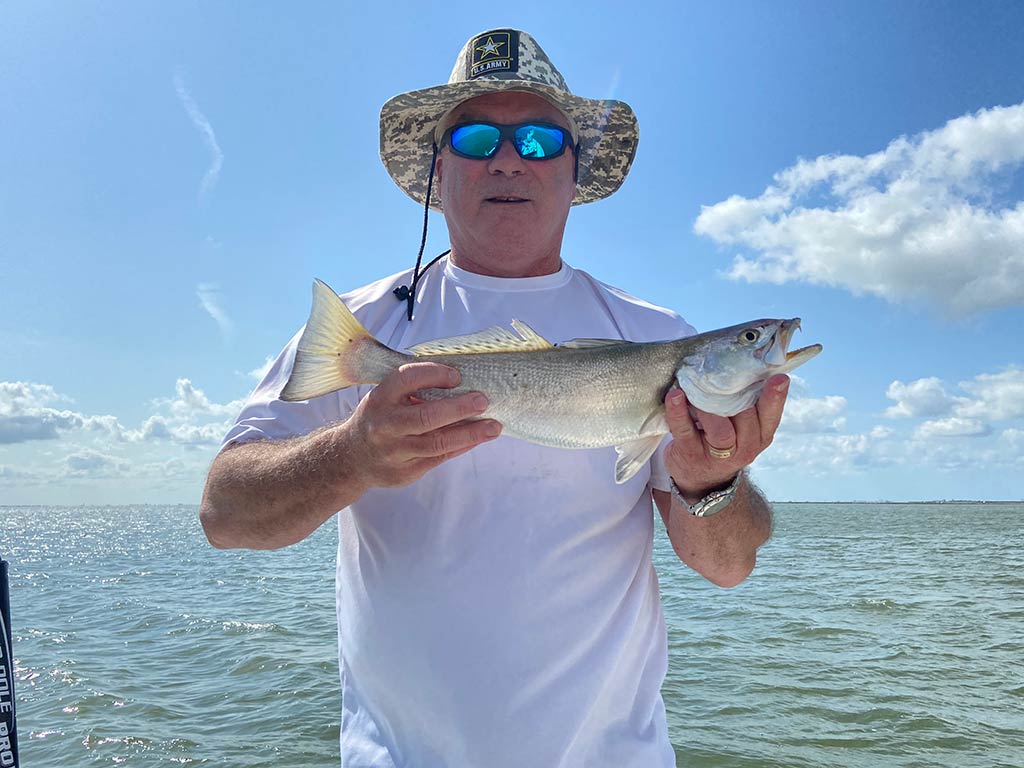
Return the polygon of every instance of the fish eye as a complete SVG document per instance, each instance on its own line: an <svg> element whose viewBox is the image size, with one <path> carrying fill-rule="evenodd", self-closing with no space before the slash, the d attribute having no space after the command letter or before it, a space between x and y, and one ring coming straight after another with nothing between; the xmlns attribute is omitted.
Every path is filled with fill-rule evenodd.
<svg viewBox="0 0 1024 768"><path fill-rule="evenodd" d="M760 332L755 329L748 329L740 333L739 340L744 343L748 343L752 344L758 341L760 337Z"/></svg>

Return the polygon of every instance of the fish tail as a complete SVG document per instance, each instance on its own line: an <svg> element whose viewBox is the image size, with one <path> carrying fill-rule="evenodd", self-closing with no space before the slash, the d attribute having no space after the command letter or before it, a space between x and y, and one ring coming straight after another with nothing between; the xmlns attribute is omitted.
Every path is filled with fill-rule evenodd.
<svg viewBox="0 0 1024 768"><path fill-rule="evenodd" d="M291 374L280 396L283 401L299 401L308 400L356 384L376 384L404 361L406 357L376 340L355 317L336 293L322 281L316 280L313 287L313 302L309 318L299 341Z"/></svg>

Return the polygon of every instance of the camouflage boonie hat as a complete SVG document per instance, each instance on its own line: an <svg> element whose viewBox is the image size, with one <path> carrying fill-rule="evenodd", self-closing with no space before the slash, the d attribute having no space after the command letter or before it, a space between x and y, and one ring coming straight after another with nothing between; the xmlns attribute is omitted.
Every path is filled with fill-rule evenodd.
<svg viewBox="0 0 1024 768"><path fill-rule="evenodd" d="M498 29L482 33L469 40L460 52L447 84L398 95L386 102L380 114L380 152L383 163L398 186L421 205L425 204L436 128L445 115L462 102L480 95L501 91L526 91L543 97L563 112L574 125L579 146L579 176L573 205L592 202L609 196L621 186L633 161L638 141L638 125L632 109L621 101L585 99L571 93L564 79L529 33L511 29ZM435 188L431 193L430 207L440 212L442 205Z"/></svg>

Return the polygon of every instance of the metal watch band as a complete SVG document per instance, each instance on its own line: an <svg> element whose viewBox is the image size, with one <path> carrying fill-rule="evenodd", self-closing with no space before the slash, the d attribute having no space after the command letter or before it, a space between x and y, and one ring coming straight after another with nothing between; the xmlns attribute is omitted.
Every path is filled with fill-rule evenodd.
<svg viewBox="0 0 1024 768"><path fill-rule="evenodd" d="M715 514L723 509L731 502L743 473L739 472L729 485L724 488L710 492L692 505L687 502L680 491L674 480L670 477L671 493L674 499L690 514L697 517L706 517Z"/></svg>

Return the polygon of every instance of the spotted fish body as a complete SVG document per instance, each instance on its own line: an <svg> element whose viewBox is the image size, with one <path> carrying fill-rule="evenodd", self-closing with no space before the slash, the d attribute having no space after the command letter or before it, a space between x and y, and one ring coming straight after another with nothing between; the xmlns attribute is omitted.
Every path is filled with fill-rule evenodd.
<svg viewBox="0 0 1024 768"><path fill-rule="evenodd" d="M659 409L670 384L686 339L675 342L639 344L617 343L613 346L580 349L560 346L523 353L500 352L457 355L443 354L430 356L429 360L459 369L462 377L461 385L453 390L428 390L422 394L429 399L470 391L480 391L488 396L489 406L483 417L495 419L503 424L503 433L547 446L566 448L586 448L605 447L668 432L660 423L644 424Z"/></svg>
<svg viewBox="0 0 1024 768"><path fill-rule="evenodd" d="M360 324L332 289L316 280L312 312L298 344L295 365L280 398L291 401L305 400L356 384L375 384L403 364L424 359L458 369L462 380L457 388L424 390L418 394L425 399L438 399L476 390L488 396L489 407L479 418L492 418L503 424L503 434L548 446L563 448L617 447L616 482L625 482L645 464L668 431L663 405L664 396L674 383L683 388L692 404L705 411L730 416L754 404L768 376L795 368L821 351L820 344L787 353L786 346L800 320L761 320L676 340L640 343L598 339L581 339L554 346L520 321L512 321L512 330L497 327L473 334L423 343L401 353L378 342Z"/></svg>

